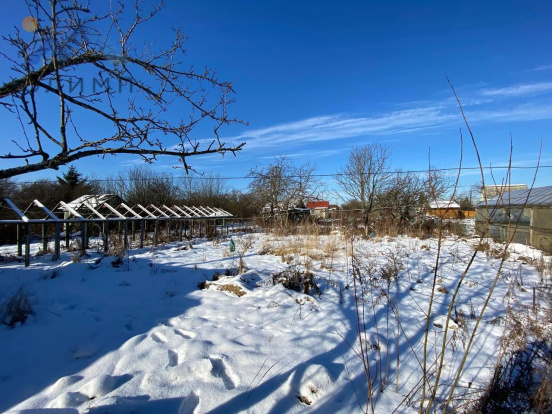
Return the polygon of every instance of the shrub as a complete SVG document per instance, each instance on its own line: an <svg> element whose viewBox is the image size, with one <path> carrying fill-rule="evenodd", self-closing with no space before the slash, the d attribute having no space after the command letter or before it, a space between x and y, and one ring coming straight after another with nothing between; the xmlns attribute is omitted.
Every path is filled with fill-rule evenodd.
<svg viewBox="0 0 552 414"><path fill-rule="evenodd" d="M29 316L34 314L34 312L29 292L25 287L21 287L5 302L4 302L0 308L0 315L3 324L13 327L18 323L23 324Z"/></svg>
<svg viewBox="0 0 552 414"><path fill-rule="evenodd" d="M525 349L514 352L500 362L497 366L487 389L480 399L469 409L484 413L525 412L547 413L552 407L552 399L550 395L550 372L549 368L552 361L552 347L543 341L529 343ZM548 368L542 372L537 373L537 369L548 366Z"/></svg>

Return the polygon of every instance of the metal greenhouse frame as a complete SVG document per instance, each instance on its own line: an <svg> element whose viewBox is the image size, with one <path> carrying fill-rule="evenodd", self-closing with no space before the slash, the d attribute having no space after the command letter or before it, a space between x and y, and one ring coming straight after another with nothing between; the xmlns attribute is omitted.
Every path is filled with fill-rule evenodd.
<svg viewBox="0 0 552 414"><path fill-rule="evenodd" d="M168 235L176 233L178 242L183 240L184 232L188 231L187 236L191 236L196 228L201 237L202 230L206 231L211 221L214 230L218 220L224 228L226 220L234 217L229 211L214 207L175 205L170 206L150 204L146 206L139 204L130 207L115 195L106 194L102 195L87 195L68 203L60 201L52 211L36 199L23 211L7 197L2 200L11 212L12 218L0 217L0 224L17 225L17 235L18 256L24 256L25 266L30 266L31 225L42 225L42 250L47 251L49 239L48 227L54 226L54 260L60 259L61 239L65 237L65 246L69 246L70 235L69 230L72 225L80 226L80 241L83 249L88 248L89 224L100 225L104 251L107 252L109 247L109 229L116 223L119 233L123 233L125 251L129 246L129 229L133 242L136 238L137 228L139 229L139 245L141 249L144 245L145 234L149 223L153 224L153 244L158 245L159 223L165 223ZM113 205L108 202L118 201ZM32 218L28 216L41 217Z"/></svg>

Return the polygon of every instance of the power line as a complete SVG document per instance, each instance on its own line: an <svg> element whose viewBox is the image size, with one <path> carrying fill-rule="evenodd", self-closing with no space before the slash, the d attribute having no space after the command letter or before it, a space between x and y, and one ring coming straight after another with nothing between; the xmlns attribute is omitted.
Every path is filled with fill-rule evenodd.
<svg viewBox="0 0 552 414"><path fill-rule="evenodd" d="M412 173L417 174L432 172L450 172L482 170L486 171L501 170L530 170L552 168L552 165L542 165L538 166L495 166L481 167L477 166L469 167L461 167L441 168L418 170L390 170L372 173L371 175L388 175L395 174L395 175ZM253 180L261 174L243 176L205 176L201 175L179 176L172 176L168 175L148 178L139 178L134 181L138 182L143 182L163 180L198 180L202 181L213 180ZM127 178L116 177L112 178L103 178L85 179L89 183L112 182L129 182L134 180ZM39 179L31 181L14 181L15 185L28 184L32 184L38 182L48 182L55 183L58 181L51 179ZM332 173L328 174L310 174L311 177L324 178L342 176L346 176L349 174L341 173ZM290 178L299 178L299 175L289 175Z"/></svg>

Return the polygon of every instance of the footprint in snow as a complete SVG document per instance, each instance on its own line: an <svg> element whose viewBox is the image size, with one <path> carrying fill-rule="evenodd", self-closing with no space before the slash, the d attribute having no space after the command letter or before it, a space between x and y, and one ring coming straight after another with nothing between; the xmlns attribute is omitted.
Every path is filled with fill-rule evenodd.
<svg viewBox="0 0 552 414"><path fill-rule="evenodd" d="M91 380L78 390L80 392L88 396L88 399L93 399L97 397L101 397L108 394L133 378L133 376L129 374L115 376L104 374L96 377Z"/></svg>
<svg viewBox="0 0 552 414"><path fill-rule="evenodd" d="M159 333L155 333L151 334L151 338L152 340L161 344L168 342L166 338L162 333L158 332Z"/></svg>
<svg viewBox="0 0 552 414"><path fill-rule="evenodd" d="M56 382L52 387L51 391L62 391L64 390L71 385L76 383L83 379L85 377L78 375L74 375L72 376L66 376L59 379Z"/></svg>
<svg viewBox="0 0 552 414"><path fill-rule="evenodd" d="M185 339L194 339L197 335L193 332L183 330L175 329L173 331L175 334L180 336Z"/></svg>
<svg viewBox="0 0 552 414"><path fill-rule="evenodd" d="M98 348L96 344L90 343L84 343L86 344L82 344L77 347L72 351L72 355L74 359L87 359L93 356L97 353Z"/></svg>
<svg viewBox="0 0 552 414"><path fill-rule="evenodd" d="M235 388L238 384L238 378L229 365L221 358L209 358L212 365L211 373L214 377L221 378L223 382L226 389L231 390Z"/></svg>
<svg viewBox="0 0 552 414"><path fill-rule="evenodd" d="M158 320L158 324L162 326L171 327L175 326L174 325L174 323L169 319L164 319L162 320Z"/></svg>
<svg viewBox="0 0 552 414"><path fill-rule="evenodd" d="M91 399L88 396L82 393L78 392L67 392L60 395L48 404L48 408L72 408L77 407Z"/></svg>
<svg viewBox="0 0 552 414"><path fill-rule="evenodd" d="M171 349L170 348L167 352L167 356L169 357L169 362L167 366L170 368L175 367L180 363L180 357L179 353L174 351Z"/></svg>
<svg viewBox="0 0 552 414"><path fill-rule="evenodd" d="M180 407L179 412L179 414L192 414L196 413L200 403L200 399L198 395L194 392L192 392L186 396L183 400Z"/></svg>
<svg viewBox="0 0 552 414"><path fill-rule="evenodd" d="M121 348L122 350L131 349L138 345L139 344L147 338L147 334L141 334L133 337L128 340L123 344Z"/></svg>

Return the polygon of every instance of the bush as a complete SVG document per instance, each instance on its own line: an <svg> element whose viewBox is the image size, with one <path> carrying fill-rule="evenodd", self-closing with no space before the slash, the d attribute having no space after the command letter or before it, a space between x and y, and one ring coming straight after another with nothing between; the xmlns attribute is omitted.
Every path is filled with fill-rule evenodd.
<svg viewBox="0 0 552 414"><path fill-rule="evenodd" d="M471 409L481 413L525 412L548 413L552 407L552 399L550 395L550 368L552 361L552 347L543 341L529 343L526 349L515 352L502 360L497 366L487 389L480 399Z"/></svg>
<svg viewBox="0 0 552 414"><path fill-rule="evenodd" d="M23 324L29 316L34 314L34 311L28 290L24 287L20 287L11 298L8 299L0 308L0 315L3 324L13 327L18 323Z"/></svg>

